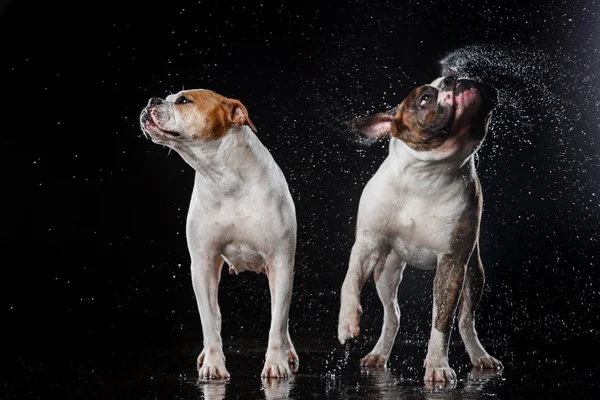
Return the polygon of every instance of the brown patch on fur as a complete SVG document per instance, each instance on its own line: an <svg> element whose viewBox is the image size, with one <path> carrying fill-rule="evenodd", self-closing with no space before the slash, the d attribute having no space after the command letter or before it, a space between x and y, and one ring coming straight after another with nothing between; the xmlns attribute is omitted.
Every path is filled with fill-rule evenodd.
<svg viewBox="0 0 600 400"><path fill-rule="evenodd" d="M235 124L238 126L247 125L256 133L257 131L254 125L248 116L248 112L246 108L239 100L233 99L226 99L224 103L228 109L228 119L230 119L231 123Z"/></svg>
<svg viewBox="0 0 600 400"><path fill-rule="evenodd" d="M438 311L434 325L437 330L446 333L450 332L458 301L463 287L467 265L475 247L478 241L480 220L482 211L482 197L479 179L476 177L473 185L471 185L467 204L453 231L450 251L442 257L437 269L434 281L434 300Z"/></svg>
<svg viewBox="0 0 600 400"><path fill-rule="evenodd" d="M198 112L206 116L206 120L207 126L200 132L195 133L193 137L204 140L215 140L224 137L232 124L240 126L246 124L256 133L256 128L248 116L247 108L238 100L227 98L215 92L208 90L194 90L185 92L186 97L190 98L193 102L194 112ZM189 106L187 103L184 107Z"/></svg>
<svg viewBox="0 0 600 400"><path fill-rule="evenodd" d="M416 151L428 151L439 147L446 141L447 135L433 135L429 129L431 126L435 125L440 116L438 111L441 109L436 105L437 99L437 91L432 91L433 100L431 106L426 109L418 109L417 100L430 87L426 85L413 90L404 100L398 108L398 111L395 116L395 125L391 132L391 136L401 140Z"/></svg>
<svg viewBox="0 0 600 400"><path fill-rule="evenodd" d="M460 298L459 319L459 323L461 322L463 314L470 314L471 320L475 321L475 311L481 299L485 282L485 277L483 265L480 256L479 243L476 247L469 260L465 277L465 284Z"/></svg>

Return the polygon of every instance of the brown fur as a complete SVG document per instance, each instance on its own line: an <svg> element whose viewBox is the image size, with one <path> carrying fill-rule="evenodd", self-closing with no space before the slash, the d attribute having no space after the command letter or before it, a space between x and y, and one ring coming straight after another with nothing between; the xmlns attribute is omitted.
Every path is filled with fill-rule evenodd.
<svg viewBox="0 0 600 400"><path fill-rule="evenodd" d="M473 321L475 318L475 311L481 299L485 282L485 277L483 265L481 261L479 247L478 243L470 258L465 276L465 287L469 290L463 290L459 302L460 302L459 315L459 323L468 321L467 320L462 317L469 316ZM460 324L458 329L464 329L465 327L460 328Z"/></svg>
<svg viewBox="0 0 600 400"><path fill-rule="evenodd" d="M479 257L478 253L473 254L478 241L479 227L482 211L482 197L479 179L475 177L466 207L456 224L453 234L452 244L449 252L443 256L439 264L434 281L434 299L437 309L437 316L435 322L435 328L440 331L446 333L450 332L454 315L463 286L467 265L471 257Z"/></svg>
<svg viewBox="0 0 600 400"><path fill-rule="evenodd" d="M433 107L423 110L419 110L415 108L416 101L429 86L421 86L410 93L400 105L394 119L393 127L390 133L392 137L398 138L417 151L427 151L435 149L443 145L447 137L445 135L439 136L432 136L425 128L433 125L438 117L437 109Z"/></svg>
<svg viewBox="0 0 600 400"><path fill-rule="evenodd" d="M250 119L246 108L239 100L227 98L209 90L196 90L186 92L185 95L192 103L178 105L181 113L192 112L200 112L206 115L207 123L208 128L194 134L193 137L204 140L215 140L224 137L232 123L240 126L247 125L256 133L256 128Z"/></svg>

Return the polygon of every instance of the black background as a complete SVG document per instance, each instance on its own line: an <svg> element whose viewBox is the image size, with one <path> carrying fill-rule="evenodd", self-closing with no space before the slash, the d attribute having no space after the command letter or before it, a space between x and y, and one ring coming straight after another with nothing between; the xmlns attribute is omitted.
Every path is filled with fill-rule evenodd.
<svg viewBox="0 0 600 400"><path fill-rule="evenodd" d="M600 203L599 133L600 7L595 1L534 2L450 1L423 2L349 1L340 4L308 1L280 4L199 1L134 4L123 2L80 2L73 5L15 2L0 7L1 164L3 193L1 314L4 330L15 341L24 340L32 346L48 346L48 342L101 344L112 341L188 337L200 341L200 323L191 285L185 234L185 220L194 172L178 155L142 137L137 117L149 98L194 88L207 88L244 102L262 140L285 173L296 205L299 225L295 281L291 313L291 330L334 339L339 295L352 243L357 205L362 189L387 154L386 141L367 146L356 143L344 126L350 118L390 108L416 87L440 75L440 59L464 46L486 45L530 55L524 62L538 65L519 79L496 82L506 95L478 157L484 196L484 215L481 230L482 255L488 280L480 311L479 332L486 338L510 344L541 342L564 349L598 340L598 275ZM244 329L267 329L269 318L268 286L263 275L223 276L219 297L224 319L249 322ZM401 335L423 340L428 337L433 273L409 269L399 291L403 314ZM379 302L370 282L364 292L366 332L379 333ZM517 71L520 57L496 60ZM545 97L540 85L560 93L554 98ZM552 353L535 358L557 363Z"/></svg>

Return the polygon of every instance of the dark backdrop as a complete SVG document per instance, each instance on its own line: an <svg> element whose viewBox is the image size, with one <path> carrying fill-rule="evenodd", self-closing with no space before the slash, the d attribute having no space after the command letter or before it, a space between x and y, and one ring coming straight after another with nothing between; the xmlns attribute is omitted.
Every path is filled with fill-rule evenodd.
<svg viewBox="0 0 600 400"><path fill-rule="evenodd" d="M72 5L14 2L0 8L0 64L3 200L2 246L4 255L0 311L4 329L13 339L41 345L51 342L100 344L123 340L150 341L186 337L200 340L200 324L191 285L184 222L193 183L193 170L176 154L142 137L138 124L139 113L151 95L163 97L184 88L207 88L244 102L262 140L285 173L296 205L299 228L296 272L291 318L293 332L335 338L340 289L353 240L354 223L361 190L386 155L386 141L363 147L344 128L350 118L385 109L400 102L410 90L439 76L442 58L466 46L493 46L468 53L465 59L495 76L505 96L478 159L485 201L481 235L482 255L487 272L487 285L480 313L480 333L486 338L512 343L536 340L559 346L597 338L600 179L599 156L599 5L591 1L539 3L475 1L403 2L381 1L333 3L307 1L281 4L200 1L130 5L123 2L82 2ZM238 322L247 331L269 328L268 286L263 275L223 276L219 297L224 318ZM424 340L428 334L433 273L411 270L406 273L399 294L403 312L402 335ZM379 301L370 282L364 292L366 332L379 333Z"/></svg>

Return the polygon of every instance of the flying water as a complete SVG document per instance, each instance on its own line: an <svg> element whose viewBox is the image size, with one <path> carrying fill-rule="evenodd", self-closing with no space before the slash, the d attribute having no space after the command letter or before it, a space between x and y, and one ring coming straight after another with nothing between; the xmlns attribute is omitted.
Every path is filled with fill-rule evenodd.
<svg viewBox="0 0 600 400"><path fill-rule="evenodd" d="M522 329L542 335L551 327L556 337L575 337L594 332L586 328L596 318L594 310L600 302L600 296L593 286L598 276L597 263L600 233L600 69L597 60L571 54L552 54L527 48L478 45L461 48L448 54L440 60L440 73L489 82L499 90L499 103L494 112L487 137L478 153L478 169L484 192L484 224L481 240L489 271L496 271L500 287L490 291L498 294L493 312L500 313L510 309L508 321L516 333ZM531 298L523 293L542 293L546 292L561 293L557 296L541 296L537 307L531 307ZM502 279L503 275L520 277L519 282ZM548 307L557 312L546 314ZM537 319L540 323L530 324L531 319Z"/></svg>
<svg viewBox="0 0 600 400"><path fill-rule="evenodd" d="M499 104L494 113L487 142L480 152L486 174L497 179L511 180L532 179L531 185L522 185L527 198L541 205L551 205L560 209L565 217L579 227L600 221L600 78L598 66L591 61L564 55L554 56L530 49L489 45L467 46L448 54L440 61L442 74L470 78L491 83L499 90ZM598 240L597 232L591 232L594 241ZM507 165L515 165L514 170L507 170Z"/></svg>

